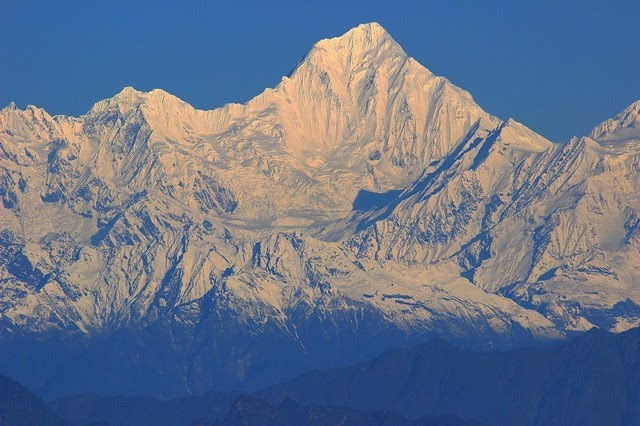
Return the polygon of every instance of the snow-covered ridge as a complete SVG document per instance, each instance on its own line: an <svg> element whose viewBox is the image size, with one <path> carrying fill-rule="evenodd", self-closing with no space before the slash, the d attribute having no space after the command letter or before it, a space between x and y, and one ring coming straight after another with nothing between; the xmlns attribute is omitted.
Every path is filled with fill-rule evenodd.
<svg viewBox="0 0 640 426"><path fill-rule="evenodd" d="M606 120L594 128L589 135L592 139L598 139L604 136L625 128L640 128L640 99L612 118Z"/></svg>
<svg viewBox="0 0 640 426"><path fill-rule="evenodd" d="M589 136L593 139L603 142L616 142L635 141L640 143L640 99L612 118L606 120L594 128L591 132Z"/></svg>
<svg viewBox="0 0 640 426"><path fill-rule="evenodd" d="M293 73L273 89L269 89L244 105L231 104L211 111L201 111L159 89L144 93L128 87L112 98L99 102L84 116L79 118L87 129L107 116L109 120L142 120L152 134L149 141L153 147L165 146L161 156L174 158L186 155L198 158L200 163L224 162L224 169L246 167L251 162L264 173L277 176L277 180L307 181L302 190L312 192L307 202L316 209L348 211L358 189L382 191L400 188L410 183L429 164L445 155L476 121L481 120L484 127L493 127L499 122L479 108L468 93L452 85L444 78L435 76L405 54L379 24L364 24L339 37L318 42ZM275 208L274 215L282 215L284 192L266 202ZM97 141L77 141L81 146L104 144L114 140L107 135L96 134ZM53 139L52 129L46 135L30 134L29 138ZM332 194L324 205L319 205L320 194ZM18 124L6 123L6 129L10 131ZM29 132L40 131L40 126L34 124ZM62 139L74 138L66 133ZM69 119L59 116L60 123ZM246 197L256 198L254 192ZM79 140L88 135L78 135Z"/></svg>
<svg viewBox="0 0 640 426"><path fill-rule="evenodd" d="M585 137L554 144L512 119L503 121L483 111L469 94L411 59L379 24L362 24L342 36L317 42L289 76L246 103L203 111L159 89L144 93L128 87L114 97L98 102L82 117L51 116L35 106L20 110L13 103L0 112L0 337L18 334L45 336L56 331L64 335L103 336L122 329L172 328L191 343L182 349L200 363L211 346L235 354L224 333L270 336L305 353L330 336L367 336L372 345L383 329L393 336L423 336L434 333L472 345L490 347L516 345L532 339L556 339L595 326L619 331L640 323L640 174L638 139L638 102Z"/></svg>

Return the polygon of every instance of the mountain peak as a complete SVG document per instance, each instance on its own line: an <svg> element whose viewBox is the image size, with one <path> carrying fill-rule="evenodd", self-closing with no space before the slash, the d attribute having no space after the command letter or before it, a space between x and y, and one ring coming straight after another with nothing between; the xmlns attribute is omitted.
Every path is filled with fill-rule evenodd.
<svg viewBox="0 0 640 426"><path fill-rule="evenodd" d="M100 113L108 110L112 110L116 109L123 113L140 105L143 101L144 92L139 91L130 86L126 86L116 95L98 102L91 108L90 113Z"/></svg>
<svg viewBox="0 0 640 426"><path fill-rule="evenodd" d="M130 86L125 86L119 93L112 97L103 100L95 104L90 111L99 113L111 109L118 109L121 113L125 113L142 105L158 107L168 104L172 105L183 104L185 103L175 96L161 89L154 89L148 92L140 91Z"/></svg>
<svg viewBox="0 0 640 426"><path fill-rule="evenodd" d="M363 52L375 49L392 49L403 53L402 49L382 26L376 22L372 22L358 25L340 36L321 40L315 44L314 49L317 48L338 51L348 50L351 53Z"/></svg>
<svg viewBox="0 0 640 426"><path fill-rule="evenodd" d="M364 44L373 44L381 42L391 38L389 34L381 25L376 22L369 23L363 23L349 30L341 36L321 40L317 43L338 43L347 41L360 42Z"/></svg>
<svg viewBox="0 0 640 426"><path fill-rule="evenodd" d="M324 69L332 68L344 70L351 69L355 67L372 65L387 58L397 58L404 59L408 58L403 50L380 24L374 22L358 25L340 36L319 40L288 76L290 76L302 66L311 64L312 66Z"/></svg>
<svg viewBox="0 0 640 426"><path fill-rule="evenodd" d="M17 110L18 108L16 104L12 101L2 110Z"/></svg>
<svg viewBox="0 0 640 426"><path fill-rule="evenodd" d="M547 139L512 118L508 118L501 127L499 137L504 140L508 141L511 146L517 146L518 148L536 152L540 152L552 147L554 144Z"/></svg>
<svg viewBox="0 0 640 426"><path fill-rule="evenodd" d="M589 137L595 140L613 140L635 138L640 138L640 100L637 100L615 116L602 122L591 131Z"/></svg>

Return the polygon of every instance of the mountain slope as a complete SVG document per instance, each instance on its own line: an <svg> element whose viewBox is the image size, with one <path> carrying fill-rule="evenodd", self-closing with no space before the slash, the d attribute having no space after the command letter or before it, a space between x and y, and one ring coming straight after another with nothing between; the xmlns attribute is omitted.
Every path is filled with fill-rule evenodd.
<svg viewBox="0 0 640 426"><path fill-rule="evenodd" d="M141 397L102 397L93 394L79 395L51 402L50 406L62 417L69 420L78 425L97 424L103 423L115 426L169 426L188 425L193 419L204 418L216 419L223 418L230 409L238 396L232 393L210 392L204 395L166 400Z"/></svg>
<svg viewBox="0 0 640 426"><path fill-rule="evenodd" d="M418 64L377 23L360 25L340 37L318 41L288 77L244 105L231 104L211 111L200 111L160 89L144 93L131 88L98 103L82 117L54 116L32 105L21 111L13 103L0 112L0 368L43 393L55 395L94 390L109 393L177 395L230 388L254 389L314 367L328 367L373 356L386 348L422 341L435 334L471 347L501 348L559 339L594 326L620 331L637 324L640 318L638 220L638 151L633 144L581 138L555 145L513 120L502 121L484 112L467 93ZM606 127L608 134L631 124L628 114ZM24 362L23 351L33 354L33 363Z"/></svg>
<svg viewBox="0 0 640 426"><path fill-rule="evenodd" d="M211 425L228 426L243 425L247 426L256 425L279 425L302 424L311 426L330 425L337 425L366 426L380 425L415 426L436 426L445 425L449 426L478 425L478 422L461 420L454 416L426 417L415 420L410 420L395 412L367 412L345 407L317 406L302 406L291 400L285 400L278 407L273 407L262 401L247 397L240 397L235 402L225 417L218 421L206 422L193 422L191 426L202 426Z"/></svg>
<svg viewBox="0 0 640 426"><path fill-rule="evenodd" d="M360 256L392 259L406 263L445 263L485 291L506 296L524 306L533 308L564 330L585 330L595 325L607 329L623 330L638 323L638 251L634 238L640 198L633 189L640 183L638 173L638 151L631 145L599 143L589 138L575 138L564 144L554 145L510 119L485 137L471 138L436 170L429 172L373 217L350 242Z"/></svg>
<svg viewBox="0 0 640 426"><path fill-rule="evenodd" d="M480 354L460 349L438 340L406 350L391 350L373 360L348 367L307 373L287 383L273 386L257 393L259 397L276 404L290 397L302 404L342 405L363 409L396 410L411 417L449 413L497 425L543 425L547 424L620 425L637 424L640 419L640 405L636 394L640 383L640 330L636 328L618 335L593 330L567 343L510 351Z"/></svg>
<svg viewBox="0 0 640 426"><path fill-rule="evenodd" d="M393 349L371 360L342 368L309 372L294 379L236 399L228 394L214 393L171 400L128 397L101 397L94 395L80 395L52 402L51 406L62 416L80 424L104 420L111 424L168 425L187 423L194 417L203 418L198 424L213 424L223 418L222 424L251 423L307 424L313 420L332 419L329 424L343 424L335 418L349 418L353 422L402 424L404 416L425 421L429 424L462 424L458 417L482 419L487 424L503 425L590 424L624 425L637 424L640 413L637 391L640 385L639 328L618 334L592 330L567 342L508 351L485 353L466 350L450 345L439 339L407 349ZM441 417L445 413L456 414Z"/></svg>
<svg viewBox="0 0 640 426"><path fill-rule="evenodd" d="M0 425L13 426L23 426L42 425L61 426L69 424L61 418L43 401L23 386L8 377L0 375Z"/></svg>
<svg viewBox="0 0 640 426"><path fill-rule="evenodd" d="M638 100L614 117L603 122L594 128L590 133L589 137L600 142L611 141L622 141L628 138L637 140L640 132L640 100Z"/></svg>

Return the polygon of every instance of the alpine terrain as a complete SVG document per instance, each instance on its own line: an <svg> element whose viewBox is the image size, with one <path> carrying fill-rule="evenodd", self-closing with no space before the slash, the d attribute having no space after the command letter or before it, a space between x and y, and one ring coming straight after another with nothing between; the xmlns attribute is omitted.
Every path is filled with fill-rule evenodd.
<svg viewBox="0 0 640 426"><path fill-rule="evenodd" d="M511 119L504 121L483 111L469 94L410 58L378 23L359 25L340 37L319 41L282 82L247 102L203 112L159 89L144 93L129 87L110 99L98 102L83 117L53 116L33 105L22 110L11 104L0 111L0 369L41 394L52 397L83 391L171 396L199 393L212 389L255 389L312 368L324 368L373 357L387 348L423 341L435 336L475 349L507 348L563 339L593 327L618 332L640 325L640 101L595 128L590 135L559 143L550 141Z"/></svg>

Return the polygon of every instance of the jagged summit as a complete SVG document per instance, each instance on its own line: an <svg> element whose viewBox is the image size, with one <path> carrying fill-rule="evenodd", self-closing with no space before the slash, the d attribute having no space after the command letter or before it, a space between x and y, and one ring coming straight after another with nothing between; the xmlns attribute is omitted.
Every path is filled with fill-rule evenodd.
<svg viewBox="0 0 640 426"><path fill-rule="evenodd" d="M159 89L143 92L129 86L113 97L96 103L82 120L97 121L101 115L111 120L116 116L126 119L143 118L153 131L156 138L185 142L192 138L191 133L206 134L225 134L227 149L255 144L254 137L230 142L241 131L247 134L262 134L261 138L280 140L260 155L273 159L279 147L284 147L307 165L326 174L342 173L355 167L367 170L370 177L364 184L369 189L386 190L405 184L427 164L443 155L480 119L490 128L498 122L482 110L466 91L456 87L444 78L435 76L415 61L409 58L402 49L378 23L368 23L352 29L341 36L317 42L289 78L285 78L276 88L267 90L244 105L232 104L210 111L197 110L176 97ZM254 154L269 147L263 142L249 149ZM362 160L379 157L373 165ZM243 154L244 150L235 149L233 155ZM234 126L233 133L228 133L230 126Z"/></svg>
<svg viewBox="0 0 640 426"><path fill-rule="evenodd" d="M12 101L6 106L6 107L1 110L14 110L18 109L17 105Z"/></svg>
<svg viewBox="0 0 640 426"><path fill-rule="evenodd" d="M89 112L89 114L101 113L108 109L116 108L122 113L132 110L144 104L149 104L154 105L165 104L178 105L182 104L187 105L185 102L173 95L161 89L154 89L148 92L139 91L129 85L114 96L96 103Z"/></svg>
<svg viewBox="0 0 640 426"><path fill-rule="evenodd" d="M376 22L372 22L359 25L351 29L342 35L337 37L324 39L317 42L313 48L331 48L337 51L346 49L353 52L365 52L374 49L393 50L399 53L405 53L402 49L382 26Z"/></svg>
<svg viewBox="0 0 640 426"><path fill-rule="evenodd" d="M20 109L15 103L16 102L11 101L8 105L1 109L0 108L0 113L3 112L17 111L22 112L27 112L32 113L38 111L42 112L46 111L44 109L32 104L27 105L24 110Z"/></svg>
<svg viewBox="0 0 640 426"><path fill-rule="evenodd" d="M385 30L377 22L358 26L337 37L317 42L291 74L272 91L267 91L250 102L248 106L275 112L288 149L297 156L311 159L315 169L344 170L356 167L369 168L371 179L367 184L371 189L384 190L405 184L428 164L444 155L479 119L485 127L495 127L499 121L482 110L475 102L469 93L453 85L445 78L436 76L406 54Z"/></svg>
<svg viewBox="0 0 640 426"><path fill-rule="evenodd" d="M597 140L607 141L614 140L626 140L632 138L640 138L640 101L639 99L612 118L606 120L594 128L590 133L590 138Z"/></svg>
<svg viewBox="0 0 640 426"><path fill-rule="evenodd" d="M355 70L376 66L388 59L392 58L399 62L407 60L407 55L383 27L377 23L367 23L358 26L337 37L319 40L312 48L301 62L297 65L296 69L301 68L305 63L325 69L330 73L337 71L345 73Z"/></svg>
<svg viewBox="0 0 640 426"><path fill-rule="evenodd" d="M336 37L323 40L332 40L351 37L361 37L365 36L371 39L377 39L390 38L389 33L384 29L382 25L377 22L373 21L372 22L364 23L358 25L352 28L345 33L341 36Z"/></svg>

